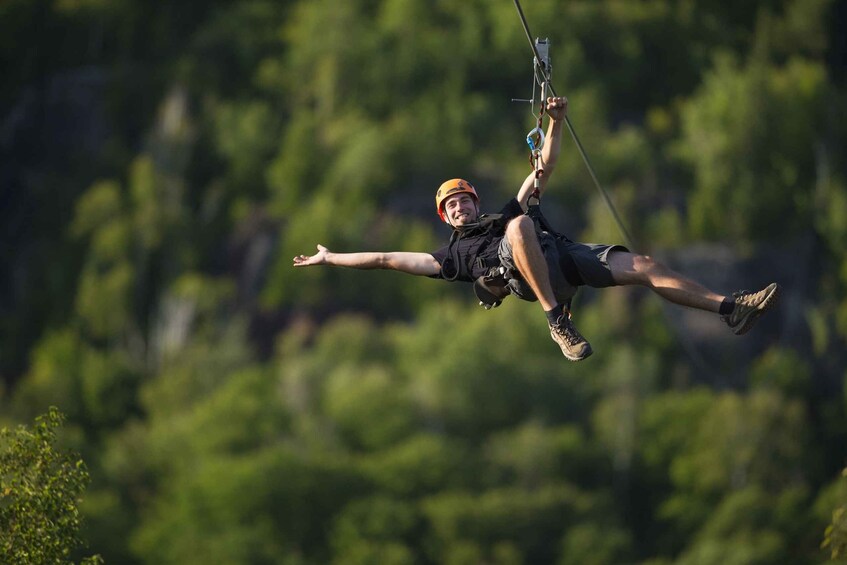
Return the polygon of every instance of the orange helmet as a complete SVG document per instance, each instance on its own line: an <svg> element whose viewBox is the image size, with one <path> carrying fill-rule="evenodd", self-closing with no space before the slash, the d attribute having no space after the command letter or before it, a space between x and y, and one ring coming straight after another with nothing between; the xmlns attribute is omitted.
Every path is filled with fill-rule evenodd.
<svg viewBox="0 0 847 565"><path fill-rule="evenodd" d="M454 194L465 193L469 194L478 206L479 200L478 196L473 186L467 180L457 178L444 181L436 192L435 200L437 211L439 216L443 221L447 222L443 209L443 204L446 199Z"/></svg>

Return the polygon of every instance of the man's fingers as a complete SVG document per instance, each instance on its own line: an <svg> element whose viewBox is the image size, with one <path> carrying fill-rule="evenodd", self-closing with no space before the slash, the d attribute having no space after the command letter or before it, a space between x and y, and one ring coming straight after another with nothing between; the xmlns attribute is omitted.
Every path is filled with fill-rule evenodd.
<svg viewBox="0 0 847 565"><path fill-rule="evenodd" d="M293 259L294 266L303 266L308 265L315 264L315 258L319 256L321 253L325 253L329 250L321 244L317 244L318 253L312 256L302 255L296 255Z"/></svg>

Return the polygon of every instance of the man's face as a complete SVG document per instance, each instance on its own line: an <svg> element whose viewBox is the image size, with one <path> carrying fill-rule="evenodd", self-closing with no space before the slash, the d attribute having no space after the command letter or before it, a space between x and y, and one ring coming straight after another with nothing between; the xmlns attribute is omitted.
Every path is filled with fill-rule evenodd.
<svg viewBox="0 0 847 565"><path fill-rule="evenodd" d="M449 197L444 204L444 213L450 224L454 226L460 226L475 222L478 214L476 204L472 197L466 193L461 193Z"/></svg>

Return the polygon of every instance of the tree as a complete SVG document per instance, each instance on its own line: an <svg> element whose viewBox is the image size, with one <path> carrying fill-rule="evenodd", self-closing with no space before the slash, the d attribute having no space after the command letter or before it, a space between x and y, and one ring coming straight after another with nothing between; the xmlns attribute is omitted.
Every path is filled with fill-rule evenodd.
<svg viewBox="0 0 847 565"><path fill-rule="evenodd" d="M62 424L63 416L54 406L46 414L38 417L32 430L20 425L14 432L5 427L0 432L0 561L7 563L67 563L70 552L82 544L78 534L80 519L77 506L89 480L84 462L74 453L58 451L55 447L56 431ZM98 555L82 560L84 564L102 563Z"/></svg>
<svg viewBox="0 0 847 565"><path fill-rule="evenodd" d="M755 54L744 67L728 56L718 57L715 68L706 75L703 86L683 111L684 154L693 167L696 186L689 200L689 215L694 235L701 238L734 237L741 240L791 236L801 232L809 225L815 187L816 165L813 148L823 142L823 112L826 89L826 70L822 64L795 58L782 66L774 66L762 56Z"/></svg>
<svg viewBox="0 0 847 565"><path fill-rule="evenodd" d="M833 560L839 559L847 557L847 497L843 494L847 493L847 489L843 486L847 481L842 479L840 493L843 495L840 498L840 505L833 509L832 514L832 521L827 527L824 534L824 539L821 546L829 550ZM842 477L847 478L847 467L842 472Z"/></svg>

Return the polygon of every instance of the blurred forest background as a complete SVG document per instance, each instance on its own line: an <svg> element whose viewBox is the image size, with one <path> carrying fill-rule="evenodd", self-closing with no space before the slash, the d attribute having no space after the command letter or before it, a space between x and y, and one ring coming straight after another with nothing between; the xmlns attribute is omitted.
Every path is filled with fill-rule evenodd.
<svg viewBox="0 0 847 565"><path fill-rule="evenodd" d="M812 564L830 558L820 545L834 509L847 503L841 471L847 462L847 111L847 2L832 0L525 0L524 9L533 33L551 39L554 88L570 100L570 119L639 247L723 293L780 281L784 300L749 335L738 339L714 315L666 306L644 289L581 290L576 299L576 324L594 346L595 356L577 366L562 359L537 305L510 300L490 313L477 307L470 288L390 272L291 268L291 258L322 243L334 250L434 250L449 236L432 209L434 189L447 177L475 181L487 211L497 211L530 171L524 136L535 124L528 105L510 102L532 94L531 54L513 3L507 0L182 0L4 0L0 10L0 425L26 424L55 404L67 417L61 437L86 461L92 479L82 506L89 553L121 564L612 564L673 565ZM620 236L569 138L544 204L551 221L575 240L620 242Z"/></svg>

